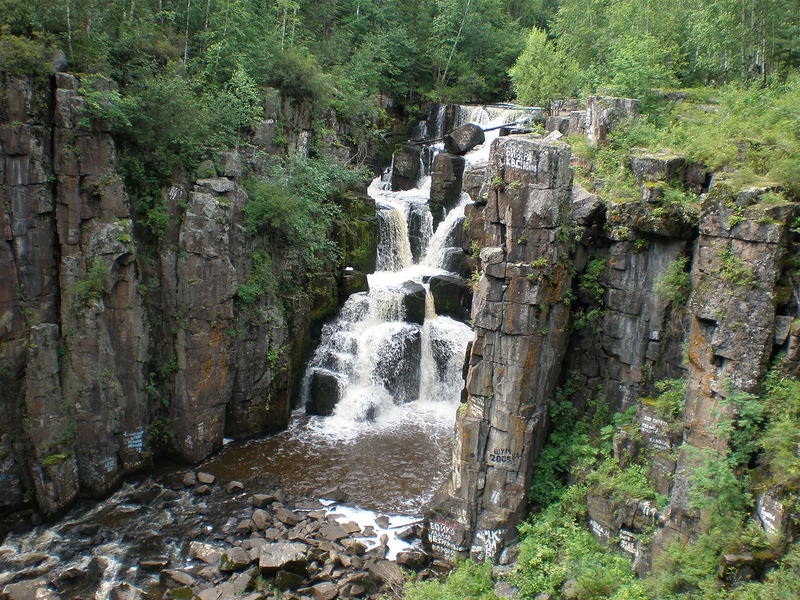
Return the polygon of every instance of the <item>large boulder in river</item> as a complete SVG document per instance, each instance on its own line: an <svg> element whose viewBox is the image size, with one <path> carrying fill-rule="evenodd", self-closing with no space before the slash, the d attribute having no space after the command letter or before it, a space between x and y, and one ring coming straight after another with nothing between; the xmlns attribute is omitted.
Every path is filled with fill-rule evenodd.
<svg viewBox="0 0 800 600"><path fill-rule="evenodd" d="M447 151L452 154L457 156L461 156L465 154L476 146L485 142L485 135L483 129L479 126L472 123L468 123L455 129L448 134L444 136L444 144Z"/></svg>
<svg viewBox="0 0 800 600"><path fill-rule="evenodd" d="M309 401L306 409L308 413L324 416L328 416L332 415L339 400L341 395L341 387L337 375L329 371L316 369L312 373L310 378L309 393Z"/></svg>
<svg viewBox="0 0 800 600"><path fill-rule="evenodd" d="M437 315L449 316L457 320L464 321L469 317L472 294L466 280L456 275L433 275L429 281L430 290L433 297Z"/></svg>
<svg viewBox="0 0 800 600"><path fill-rule="evenodd" d="M403 303L405 315L405 321L411 323L424 324L425 315L426 291L421 284L409 281L404 283L400 288L403 295Z"/></svg>
<svg viewBox="0 0 800 600"><path fill-rule="evenodd" d="M434 221L434 229L444 217L447 211L451 210L458 202L462 191L462 183L466 160L462 157L446 153L440 153L433 159L431 178L430 201L429 205Z"/></svg>
<svg viewBox="0 0 800 600"><path fill-rule="evenodd" d="M415 187L419 175L420 165L420 150L419 146L411 144L405 144L397 148L393 156L393 164L391 180L391 186L393 190L409 190Z"/></svg>

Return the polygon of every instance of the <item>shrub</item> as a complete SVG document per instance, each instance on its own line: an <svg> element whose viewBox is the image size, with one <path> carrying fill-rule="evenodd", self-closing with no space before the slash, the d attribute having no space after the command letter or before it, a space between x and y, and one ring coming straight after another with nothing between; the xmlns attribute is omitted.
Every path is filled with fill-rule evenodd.
<svg viewBox="0 0 800 600"><path fill-rule="evenodd" d="M0 36L0 71L12 73L18 75L34 75L40 77L44 77L53 73L53 66L51 62L55 50L46 41L36 38L32 39L6 33Z"/></svg>
<svg viewBox="0 0 800 600"><path fill-rule="evenodd" d="M683 305L686 301L691 290L691 280L690 275L686 270L690 259L686 256L680 256L671 263L656 283L655 290L658 295L676 304Z"/></svg>

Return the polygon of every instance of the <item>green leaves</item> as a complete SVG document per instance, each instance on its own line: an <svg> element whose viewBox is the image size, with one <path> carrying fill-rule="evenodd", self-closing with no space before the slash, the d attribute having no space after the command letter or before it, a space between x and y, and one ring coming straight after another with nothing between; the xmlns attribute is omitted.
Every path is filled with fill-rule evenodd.
<svg viewBox="0 0 800 600"><path fill-rule="evenodd" d="M560 96L574 94L577 84L577 64L573 58L556 48L548 39L545 30L533 28L528 36L525 49L510 70L510 74L518 102L528 105L544 105L550 100Z"/></svg>

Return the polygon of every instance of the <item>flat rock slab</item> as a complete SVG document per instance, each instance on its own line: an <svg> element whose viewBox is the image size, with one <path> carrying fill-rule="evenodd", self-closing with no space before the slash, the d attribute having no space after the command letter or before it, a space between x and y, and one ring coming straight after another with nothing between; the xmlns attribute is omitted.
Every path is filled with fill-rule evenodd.
<svg viewBox="0 0 800 600"><path fill-rule="evenodd" d="M220 549L206 543L194 541L189 543L189 557L199 560L208 564L216 564L221 558L221 553Z"/></svg>
<svg viewBox="0 0 800 600"><path fill-rule="evenodd" d="M314 600L332 600L338 596L339 591L337 586L330 582L322 582L312 587Z"/></svg>
<svg viewBox="0 0 800 600"><path fill-rule="evenodd" d="M262 545L259 560L259 568L266 570L277 570L283 568L290 568L304 565L307 561L307 545L300 543L274 543Z"/></svg>
<svg viewBox="0 0 800 600"><path fill-rule="evenodd" d="M321 527L319 533L325 539L332 542L336 542L344 538L348 537L348 532L341 526L335 523L330 523Z"/></svg>
<svg viewBox="0 0 800 600"><path fill-rule="evenodd" d="M280 521L291 528L299 522L298 517L291 511L287 509L282 508L275 511L275 517Z"/></svg>

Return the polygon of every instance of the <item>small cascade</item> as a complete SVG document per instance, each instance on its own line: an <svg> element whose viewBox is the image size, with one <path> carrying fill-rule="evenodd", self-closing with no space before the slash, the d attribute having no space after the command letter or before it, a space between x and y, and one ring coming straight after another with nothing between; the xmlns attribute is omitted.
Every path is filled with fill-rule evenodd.
<svg viewBox="0 0 800 600"><path fill-rule="evenodd" d="M379 221L379 240L377 264L377 269L381 271L398 271L410 267L412 258L409 238L405 219L398 208L390 204L378 204L377 209L377 214Z"/></svg>

